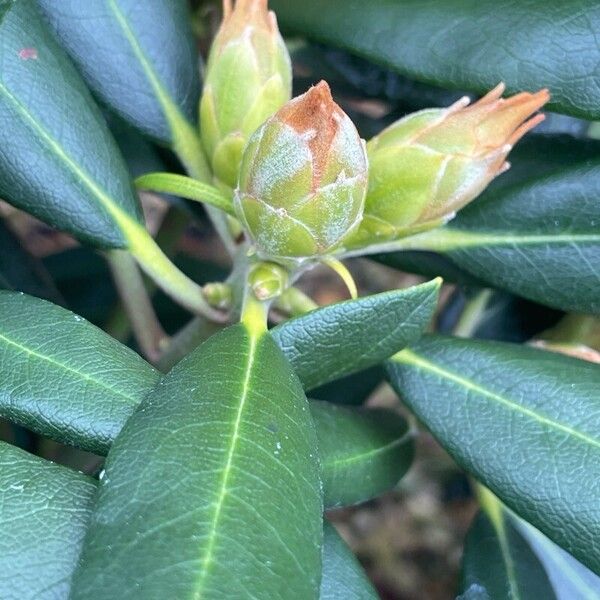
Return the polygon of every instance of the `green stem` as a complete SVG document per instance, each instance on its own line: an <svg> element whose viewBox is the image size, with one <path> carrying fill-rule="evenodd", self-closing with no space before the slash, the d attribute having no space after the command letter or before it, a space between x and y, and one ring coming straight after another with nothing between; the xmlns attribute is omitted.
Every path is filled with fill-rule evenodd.
<svg viewBox="0 0 600 600"><path fill-rule="evenodd" d="M300 316L312 311L320 306L311 298L299 289L295 287L291 287L284 291L280 298L276 300L275 307L292 317Z"/></svg>
<svg viewBox="0 0 600 600"><path fill-rule="evenodd" d="M106 253L109 266L122 303L130 321L133 332L142 354L152 362L157 361L162 346L166 343L167 337L158 320L149 298L142 276L134 260L128 252L119 250L113 250Z"/></svg>
<svg viewBox="0 0 600 600"><path fill-rule="evenodd" d="M552 342L557 342L569 344L580 344L586 346L595 350L600 351L600 318L589 315L573 313L565 316L552 328L536 336L541 339Z"/></svg>
<svg viewBox="0 0 600 600"><path fill-rule="evenodd" d="M467 301L460 317L453 331L454 335L461 337L472 337L481 321L483 314L492 295L492 290L486 289L482 289L477 294Z"/></svg>

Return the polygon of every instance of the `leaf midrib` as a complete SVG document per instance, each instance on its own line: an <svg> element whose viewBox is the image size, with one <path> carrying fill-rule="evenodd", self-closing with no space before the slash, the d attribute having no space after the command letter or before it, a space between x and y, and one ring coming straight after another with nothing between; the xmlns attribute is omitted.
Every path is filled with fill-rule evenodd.
<svg viewBox="0 0 600 600"><path fill-rule="evenodd" d="M600 441L578 430L553 420L545 415L525 407L510 399L504 397L464 377L446 369L420 356L412 350L406 349L393 356L392 361L407 364L434 373L439 376L458 384L466 389L491 399L505 406L511 411L520 413L539 423L555 429L579 439L587 444L600 448Z"/></svg>
<svg viewBox="0 0 600 600"><path fill-rule="evenodd" d="M250 384L259 336L247 330L249 339L248 354L240 398L225 464L218 493L204 554L201 564L197 586L194 595L195 600L200 600L204 584L208 575L210 567L213 561L220 516L229 491L228 484L233 464L233 460L240 435L241 422L244 409L250 390Z"/></svg>
<svg viewBox="0 0 600 600"><path fill-rule="evenodd" d="M62 370L76 375L87 381L91 382L101 388L109 391L130 401L133 406L137 406L140 402L140 398L135 398L130 396L125 393L94 378L89 375L62 363L48 356L39 353L11 339L0 333L0 340L9 345L14 347L30 356L43 360Z"/></svg>

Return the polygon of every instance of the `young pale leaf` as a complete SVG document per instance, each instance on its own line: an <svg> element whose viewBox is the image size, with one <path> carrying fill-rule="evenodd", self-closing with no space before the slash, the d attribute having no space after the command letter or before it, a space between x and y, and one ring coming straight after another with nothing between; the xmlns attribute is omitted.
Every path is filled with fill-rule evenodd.
<svg viewBox="0 0 600 600"><path fill-rule="evenodd" d="M87 83L101 99L124 119L150 136L168 145L174 145L179 137L185 138L186 132L196 120L200 89L196 44L190 26L189 6L185 0L155 0L141 3L135 0L97 0L57 2L53 0L38 0L40 7L57 36L81 71Z"/></svg>
<svg viewBox="0 0 600 600"><path fill-rule="evenodd" d="M68 597L72 573L79 554L92 508L92 502L97 483L85 475L31 455L4 442L0 442L0 547L0 597L7 600L19 600L28 598L59 599Z"/></svg>
<svg viewBox="0 0 600 600"><path fill-rule="evenodd" d="M318 598L321 564L322 504L316 436L302 387L269 335L255 333L240 324L218 333L185 358L162 381L127 422L109 453L94 513L74 580L73 598L112 598L221 597Z"/></svg>
<svg viewBox="0 0 600 600"><path fill-rule="evenodd" d="M377 600L379 597L362 568L351 551L332 525L324 520L323 559L323 572L319 600Z"/></svg>
<svg viewBox="0 0 600 600"><path fill-rule="evenodd" d="M470 590L483 588L489 599L498 599L525 600L531 598L542 598L546 600L557 600L546 571L528 542L521 534L512 516L497 501L490 511L484 510L476 516L467 536L463 558L461 588L467 598Z"/></svg>
<svg viewBox="0 0 600 600"><path fill-rule="evenodd" d="M600 547L597 542L600 535L600 415L597 410L600 385L600 366L557 354L510 344L430 335L409 349L399 353L387 364L390 380L402 398L432 432L456 461L486 485L509 507L592 569L600 572Z"/></svg>
<svg viewBox="0 0 600 600"><path fill-rule="evenodd" d="M461 270L493 287L498 287L540 303L565 310L600 314L600 202L600 143L579 141L559 136L536 136L514 152L512 157L517 173L504 175L478 200L463 210L444 228L408 238L398 244L408 249L440 252ZM385 263L406 267L401 253L384 258ZM548 148L555 149L557 156L548 158Z"/></svg>
<svg viewBox="0 0 600 600"><path fill-rule="evenodd" d="M324 502L327 508L358 503L374 497L395 486L411 465L414 454L413 437L407 423L400 415L389 410L344 407L326 402L311 401L310 408L316 428L322 467Z"/></svg>
<svg viewBox="0 0 600 600"><path fill-rule="evenodd" d="M447 87L484 92L504 79L511 93L548 87L552 92L551 109L589 119L600 119L600 94L595 71L589 68L600 52L600 45L595 35L600 28L600 13L596 0L522 0L517 3L507 0L436 0L425 2L418 0L393 1L389 0L330 0L325 4L317 0L307 0L301 3L282 0L272 0L270 4L284 26L318 40L341 47L391 67L410 78Z"/></svg>
<svg viewBox="0 0 600 600"><path fill-rule="evenodd" d="M125 166L100 113L79 75L45 26L33 0L15 0L0 19L0 122L0 195L15 205L91 244L106 247L125 247L127 243L124 227L137 228L141 222L141 212Z"/></svg>
<svg viewBox="0 0 600 600"><path fill-rule="evenodd" d="M14 292L0 291L0 363L3 367L0 382L0 416L54 439L100 454L105 454L126 420L158 380L160 374L135 353L77 315L46 301Z"/></svg>
<svg viewBox="0 0 600 600"><path fill-rule="evenodd" d="M287 321L271 330L273 337L288 359L306 389L310 389L381 362L402 348L418 339L428 325L436 307L441 280L437 279L427 283L402 290L395 290L335 304L315 310L303 316Z"/></svg>

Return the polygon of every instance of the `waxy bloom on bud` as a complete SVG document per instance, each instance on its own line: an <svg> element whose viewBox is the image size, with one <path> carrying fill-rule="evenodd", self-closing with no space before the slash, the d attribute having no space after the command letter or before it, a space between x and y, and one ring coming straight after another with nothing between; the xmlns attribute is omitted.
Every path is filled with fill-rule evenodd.
<svg viewBox="0 0 600 600"><path fill-rule="evenodd" d="M224 0L224 18L211 48L200 107L200 120L202 141L217 181L231 188L235 187L243 149L250 135L269 117L291 98L291 62L286 48L277 26L275 15L267 9L267 0L238 0L232 9L231 0Z"/></svg>
<svg viewBox="0 0 600 600"><path fill-rule="evenodd" d="M263 257L298 258L314 257L330 253L357 227L362 217L367 183L367 160L364 144L351 120L332 99L329 87L325 82L321 82L304 94L287 103L252 136L244 152L238 185L234 198L236 212L259 252Z"/></svg>
<svg viewBox="0 0 600 600"><path fill-rule="evenodd" d="M364 220L359 231L352 241L352 245L361 246L409 234L448 219L482 192L494 178L508 168L507 155L520 138L544 119L543 115L531 116L549 100L548 90L542 90L534 94L520 93L508 99L500 98L506 86L500 84L475 104L469 106L469 98L463 98L447 109L428 109L403 117L370 141L367 146L370 166L369 181Z"/></svg>

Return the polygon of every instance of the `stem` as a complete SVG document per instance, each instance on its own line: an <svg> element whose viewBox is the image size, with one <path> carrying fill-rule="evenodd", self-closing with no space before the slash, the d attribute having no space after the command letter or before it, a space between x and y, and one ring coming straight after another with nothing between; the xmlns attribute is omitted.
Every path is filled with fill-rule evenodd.
<svg viewBox="0 0 600 600"><path fill-rule="evenodd" d="M275 307L292 317L300 316L319 308L319 305L311 298L299 289L294 287L291 287L284 291L280 298L276 300Z"/></svg>
<svg viewBox="0 0 600 600"><path fill-rule="evenodd" d="M128 252L119 250L111 250L106 254L116 287L132 327L135 338L143 355L152 362L158 359L161 348L168 339L158 320L149 298L142 276L134 260Z"/></svg>
<svg viewBox="0 0 600 600"><path fill-rule="evenodd" d="M132 222L127 229L127 236L129 243L129 250L136 259L142 268L156 283L162 289L181 304L193 312L204 316L216 322L223 322L227 320L227 316L211 307L205 300L201 287L176 268L145 229Z"/></svg>
<svg viewBox="0 0 600 600"><path fill-rule="evenodd" d="M197 347L212 335L224 327L222 323L216 323L209 321L202 317L195 317L172 337L169 345L156 362L156 366L160 371L164 372L168 371L183 358Z"/></svg>
<svg viewBox="0 0 600 600"><path fill-rule="evenodd" d="M322 259L322 262L330 268L342 279L348 290L352 299L356 299L358 295L356 284L351 274L344 264L334 257L327 257Z"/></svg>
<svg viewBox="0 0 600 600"><path fill-rule="evenodd" d="M241 322L245 325L252 335L259 336L267 331L267 316L269 303L265 301L259 301L251 288L248 284L246 287L242 309Z"/></svg>
<svg viewBox="0 0 600 600"><path fill-rule="evenodd" d="M485 311L488 302L492 295L492 290L487 289L483 289L470 299L466 303L461 315L456 324L453 332L455 336L464 337L471 337L474 333L481 321L481 317Z"/></svg>
<svg viewBox="0 0 600 600"><path fill-rule="evenodd" d="M600 319L590 315L575 313L565 315L553 328L535 336L544 340L559 342L570 344L581 344L593 349L600 351Z"/></svg>

